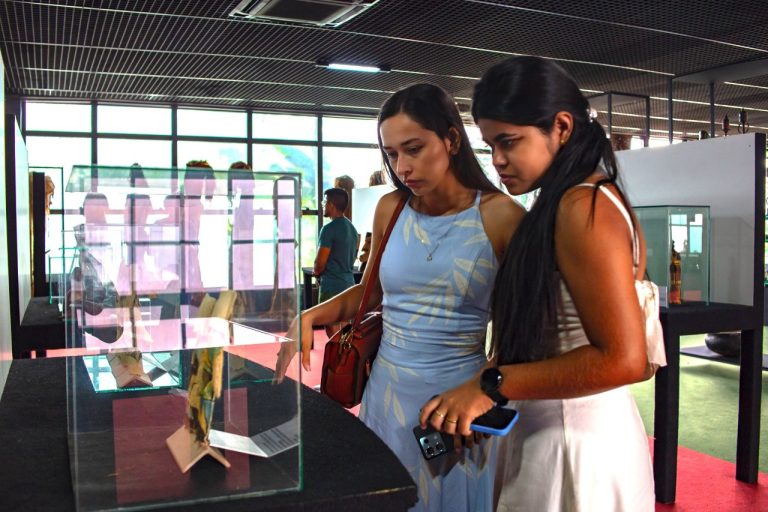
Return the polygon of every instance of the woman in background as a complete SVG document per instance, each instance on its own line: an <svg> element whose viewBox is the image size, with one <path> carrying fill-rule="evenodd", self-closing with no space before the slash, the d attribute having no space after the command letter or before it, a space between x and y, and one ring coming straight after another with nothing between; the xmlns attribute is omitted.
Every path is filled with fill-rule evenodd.
<svg viewBox="0 0 768 512"><path fill-rule="evenodd" d="M491 148L495 167L508 191L515 196L540 188L540 195L519 226L497 274L492 302L493 340L500 366L479 372L465 383L427 402L419 419L449 433L469 434L469 424L497 403L510 399L510 407L520 410L520 421L500 442L495 498L499 511L654 511L654 484L647 437L628 385L648 377L645 331L635 283L646 272L644 239L620 186L613 151L602 127L589 116L589 105L573 80L556 64L540 58L518 56L491 67L476 86L472 112L486 142ZM458 418L458 423L446 422L448 417Z"/></svg>

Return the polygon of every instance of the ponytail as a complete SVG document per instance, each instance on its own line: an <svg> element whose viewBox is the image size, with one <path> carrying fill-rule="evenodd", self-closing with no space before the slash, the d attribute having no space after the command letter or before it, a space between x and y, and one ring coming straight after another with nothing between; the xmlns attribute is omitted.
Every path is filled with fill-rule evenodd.
<svg viewBox="0 0 768 512"><path fill-rule="evenodd" d="M558 66L550 61L534 57L516 57L489 68L475 88L472 111L474 119L491 119L522 126L535 126L545 133L551 133L556 113L566 111L572 115L574 122L571 136L560 149L540 181L540 193L529 213L522 220L506 252L497 274L492 298L493 344L501 364L535 361L552 357L557 349L557 337L544 337L544 330L556 320L560 281L556 275L556 258L554 236L558 208L563 195L571 188L583 182L602 165L605 176L594 190L592 200L593 215L598 187L608 183L616 184L618 175L613 151L601 125L589 115L588 104L572 79Z"/></svg>

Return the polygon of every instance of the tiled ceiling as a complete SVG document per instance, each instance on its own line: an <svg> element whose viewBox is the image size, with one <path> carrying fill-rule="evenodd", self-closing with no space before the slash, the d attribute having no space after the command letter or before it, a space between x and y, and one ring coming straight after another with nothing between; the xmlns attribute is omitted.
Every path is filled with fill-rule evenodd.
<svg viewBox="0 0 768 512"><path fill-rule="evenodd" d="M514 54L531 54L554 59L570 72L587 96L609 91L651 96L652 135L667 134L669 78L743 61L768 59L768 3L756 0L416 0L381 0L348 23L336 28L268 21L238 20L227 16L240 0L169 1L165 0L0 0L0 45L5 63L7 93L27 97L188 104L372 115L391 92L411 83L425 80L445 87L459 102L469 103L474 82L488 66ZM768 132L768 65L761 76L715 84L717 133L726 114L735 130L740 109L745 108L753 131ZM710 128L709 85L674 83L674 129L677 136L692 136ZM614 107L613 127L615 132L636 133L645 127L645 104L641 101ZM331 70L314 66L318 59L391 66L391 73L367 74Z"/></svg>

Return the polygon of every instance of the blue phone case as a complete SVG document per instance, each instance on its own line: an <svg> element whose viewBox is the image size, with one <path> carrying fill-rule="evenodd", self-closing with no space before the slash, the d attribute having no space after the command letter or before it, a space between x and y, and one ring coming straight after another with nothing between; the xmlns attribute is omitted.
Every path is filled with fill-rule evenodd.
<svg viewBox="0 0 768 512"><path fill-rule="evenodd" d="M470 426L470 430L486 434L503 436L507 434L517 422L519 418L519 413L513 409L507 409L500 407L495 407L476 419Z"/></svg>

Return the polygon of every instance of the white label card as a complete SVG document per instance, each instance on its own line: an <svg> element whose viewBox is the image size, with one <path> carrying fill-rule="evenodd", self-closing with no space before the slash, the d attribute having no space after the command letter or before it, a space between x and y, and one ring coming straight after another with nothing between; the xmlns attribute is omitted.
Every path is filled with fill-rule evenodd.
<svg viewBox="0 0 768 512"><path fill-rule="evenodd" d="M290 420L273 428L250 437L235 434L212 429L209 433L209 444L214 447L262 457L269 457L298 446L298 419L295 417Z"/></svg>

